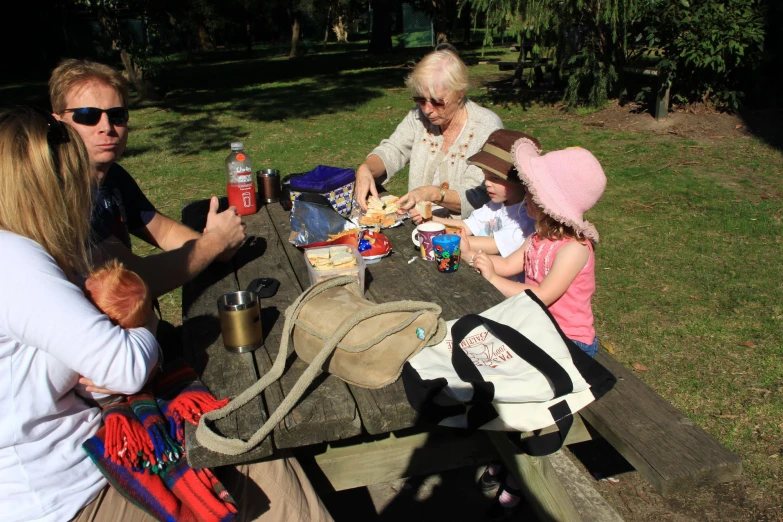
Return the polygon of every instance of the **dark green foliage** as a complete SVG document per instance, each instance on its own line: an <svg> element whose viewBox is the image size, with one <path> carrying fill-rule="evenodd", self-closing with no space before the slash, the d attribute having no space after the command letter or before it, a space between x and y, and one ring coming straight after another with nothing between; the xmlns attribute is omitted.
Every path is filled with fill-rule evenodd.
<svg viewBox="0 0 783 522"><path fill-rule="evenodd" d="M571 105L582 103L599 106L623 87L623 68L629 65L657 66L673 85L676 102L700 101L730 109L740 107L743 94L761 63L765 37L765 0L563 0L556 2L540 0L470 0L475 12L481 13L486 21L486 45L503 32L515 34L518 40L533 40L543 47L553 47L561 72L568 77L565 98Z"/></svg>
<svg viewBox="0 0 783 522"><path fill-rule="evenodd" d="M747 80L761 63L765 37L765 9L760 0L659 0L649 12L644 36L647 46L657 56L661 58L660 67L672 73L674 81L673 85L676 101L687 102L701 101L734 110L740 106Z"/></svg>

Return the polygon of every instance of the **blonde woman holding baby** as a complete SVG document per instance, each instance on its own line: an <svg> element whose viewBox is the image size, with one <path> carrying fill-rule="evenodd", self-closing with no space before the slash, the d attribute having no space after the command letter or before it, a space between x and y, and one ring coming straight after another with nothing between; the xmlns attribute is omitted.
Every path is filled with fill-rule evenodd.
<svg viewBox="0 0 783 522"><path fill-rule="evenodd" d="M32 522L89 521L155 522L153 518L124 497L109 483L80 446L101 428L101 410L76 394L80 381L87 392L132 394L139 391L158 367L159 347L154 335L158 321L151 312L144 327L126 328L116 325L90 302L81 289L82 276L90 271L90 216L93 204L94 179L89 168L89 156L77 131L41 110L24 107L0 110L0 318L0 400L3 416L0 433L0 510L3 520ZM238 502L238 520L302 520L327 522L332 520L295 459L282 458L229 469L232 480L222 482Z"/></svg>

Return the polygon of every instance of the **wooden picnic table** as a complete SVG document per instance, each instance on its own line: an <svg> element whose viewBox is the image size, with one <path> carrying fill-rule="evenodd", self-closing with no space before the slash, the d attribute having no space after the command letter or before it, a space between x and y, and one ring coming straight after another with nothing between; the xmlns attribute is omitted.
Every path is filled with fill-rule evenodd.
<svg viewBox="0 0 783 522"><path fill-rule="evenodd" d="M548 66L551 70L551 58L533 55L534 42L525 41L521 46L514 45L510 49L519 51L519 58L515 61L502 61L498 62L498 68L502 71L514 71L514 81L516 86L521 87L526 83L524 80L524 71L527 69L532 69L535 79L534 84L539 85L543 84L544 80L544 71Z"/></svg>
<svg viewBox="0 0 783 522"><path fill-rule="evenodd" d="M548 457L538 458L516 455L503 436L427 426L409 405L400 380L381 389L371 390L349 385L333 375L320 374L303 397L260 446L241 456L227 456L209 451L197 444L192 427L187 428L188 460L192 467L213 467L273 457L278 449L307 448L313 455L336 491L398 478L486 462L500 453L517 477L528 501L545 520L580 520L580 516ZM215 263L183 288L183 340L185 355L216 397L235 397L270 369L277 354L285 309L310 285L304 255L289 242L289 213L276 204L269 204L244 220L249 238L230 263ZM743 469L738 458L605 353L598 359L619 377L617 385L606 396L577 415L566 445L603 436L664 495L694 486L737 479ZM442 307L445 320L486 310L503 300L502 294L466 265L453 274L439 274L434 263L421 260L410 239L413 226L408 220L403 226L384 230L394 249L391 255L367 267L365 278L366 298L378 302L408 299L433 302ZM221 294L246 288L252 279L271 276L281 281L277 295L261 301L264 346L252 353L230 354L223 347L217 315L217 299ZM222 435L246 439L257 430L295 384L307 365L292 355L281 379L265 390L262 395L215 425ZM209 201L200 201L183 208L183 222L197 230L203 229Z"/></svg>

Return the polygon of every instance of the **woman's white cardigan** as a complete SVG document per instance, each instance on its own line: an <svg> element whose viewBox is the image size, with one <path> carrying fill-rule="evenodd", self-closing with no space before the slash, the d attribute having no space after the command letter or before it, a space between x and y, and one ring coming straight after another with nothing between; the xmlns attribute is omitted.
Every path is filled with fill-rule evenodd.
<svg viewBox="0 0 783 522"><path fill-rule="evenodd" d="M466 160L481 149L487 138L493 131L503 128L502 121L495 113L468 100L466 106L468 114L466 122L460 135L444 155L438 154L443 144L443 138L439 126L433 125L424 115L418 107L411 110L389 138L384 140L370 153L379 156L384 163L389 179L410 163L408 190L432 184L437 171L439 179L439 185L444 182L449 183L449 188L458 192L461 202L461 219L467 218L474 209L466 196L466 191L480 186L484 180L484 176L480 168L467 165Z"/></svg>

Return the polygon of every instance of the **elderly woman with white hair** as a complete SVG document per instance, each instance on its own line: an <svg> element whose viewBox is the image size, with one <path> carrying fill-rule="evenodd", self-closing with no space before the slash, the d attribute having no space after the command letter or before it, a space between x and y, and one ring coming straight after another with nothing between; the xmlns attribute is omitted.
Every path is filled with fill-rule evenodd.
<svg viewBox="0 0 783 522"><path fill-rule="evenodd" d="M469 86L468 69L453 49L439 49L428 54L418 63L406 80L417 106L411 110L389 138L384 140L367 157L356 172L356 198L364 209L368 193L377 196L375 180L385 173L390 178L410 163L408 191L400 200L400 209L409 210L414 223L421 223L421 217L414 207L418 203L428 201L445 208L454 217L467 218L472 211L486 203L486 193L480 189L484 179L481 169L467 164L466 159L479 151L489 135L495 130L504 128L500 118L493 112L467 99L466 94Z"/></svg>

